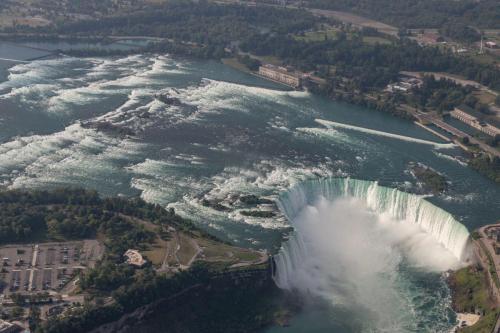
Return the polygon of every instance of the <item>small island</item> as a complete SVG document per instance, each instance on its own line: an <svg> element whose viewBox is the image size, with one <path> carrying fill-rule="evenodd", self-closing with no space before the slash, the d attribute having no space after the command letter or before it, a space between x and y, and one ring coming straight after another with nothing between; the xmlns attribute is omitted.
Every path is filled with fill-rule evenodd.
<svg viewBox="0 0 500 333"><path fill-rule="evenodd" d="M447 180L443 175L431 168L419 163L410 164L410 169L412 174L420 183L422 187L423 191L428 192L435 194L439 194L443 193L447 190L448 186Z"/></svg>

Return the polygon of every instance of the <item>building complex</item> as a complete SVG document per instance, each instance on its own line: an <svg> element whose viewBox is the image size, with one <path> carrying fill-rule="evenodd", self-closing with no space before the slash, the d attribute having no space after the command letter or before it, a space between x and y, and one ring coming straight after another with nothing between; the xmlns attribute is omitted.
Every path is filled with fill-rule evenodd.
<svg viewBox="0 0 500 333"><path fill-rule="evenodd" d="M500 135L500 129L493 125L482 119L482 115L477 112L466 106L458 106L454 110L450 112L450 116L461 121L466 124L490 136L495 137L496 135Z"/></svg>
<svg viewBox="0 0 500 333"><path fill-rule="evenodd" d="M301 87L302 83L302 75L292 70L280 66L276 66L269 64L261 65L258 72L259 76L260 75L271 80L284 84L296 89Z"/></svg>

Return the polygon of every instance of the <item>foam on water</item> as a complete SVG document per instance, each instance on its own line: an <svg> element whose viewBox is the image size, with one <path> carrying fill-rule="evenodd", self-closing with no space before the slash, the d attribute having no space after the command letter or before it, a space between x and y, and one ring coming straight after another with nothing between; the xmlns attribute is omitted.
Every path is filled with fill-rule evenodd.
<svg viewBox="0 0 500 333"><path fill-rule="evenodd" d="M306 205L320 196L333 200L339 197L351 196L364 201L370 209L379 214L386 214L392 218L397 219L405 223L416 224L426 232L430 234L459 260L465 259L468 254L467 247L469 234L467 228L454 219L452 215L432 204L420 196L381 186L374 182L355 180L347 178L343 179L335 178L328 178L324 179L313 179L302 183L283 195L280 200L280 207L290 220Z"/></svg>
<svg viewBox="0 0 500 333"><path fill-rule="evenodd" d="M113 194L112 186L120 185L116 179L123 173L122 165L140 158L147 145L127 139L114 138L90 129L82 128L78 123L68 127L63 131L49 135L38 135L26 137L20 137L0 145L0 180L2 184L12 188L34 188L47 186L51 187L66 185L78 186L87 185L93 189L98 185L105 191L109 190ZM120 184L125 187L129 184Z"/></svg>
<svg viewBox="0 0 500 333"><path fill-rule="evenodd" d="M437 148L452 148L456 146L450 143L446 144L439 143L435 142L401 135L381 131L360 127L346 124L320 119L316 119L315 121L320 124L328 128L332 128L332 127L345 129L352 130L374 135L381 136L414 143L422 144L431 145Z"/></svg>
<svg viewBox="0 0 500 333"><path fill-rule="evenodd" d="M359 146L363 146L363 142L346 134L334 129L328 128L297 128L296 130L297 132L324 139L332 140L340 144L347 145L350 147Z"/></svg>
<svg viewBox="0 0 500 333"><path fill-rule="evenodd" d="M459 164L460 165L466 167L467 165L468 164L464 162L453 156L448 155L437 151L434 151L434 154L439 157L447 160L452 161Z"/></svg>
<svg viewBox="0 0 500 333"><path fill-rule="evenodd" d="M240 209L234 207L240 195L252 194L269 198L275 198L280 191L287 189L292 185L314 176L326 176L333 175L328 165L322 164L314 167L297 164L293 165L288 165L278 161L264 160L254 164L251 168L228 167L213 176L199 179L189 179L189 186L193 186L198 190L190 195L184 196L183 200L171 205L181 214L202 223L207 222L207 215L217 219L224 218L229 221L261 226L266 229L279 229L288 227L288 223L284 217L279 215L273 218L255 218L241 215ZM202 205L202 200L219 203L229 208L227 212L214 209ZM254 207L260 210L269 210L271 207ZM198 193L203 193L202 197Z"/></svg>
<svg viewBox="0 0 500 333"><path fill-rule="evenodd" d="M135 55L117 59L95 59L91 58L79 59L70 57L47 60L34 61L30 63L17 65L9 69L8 80L0 84L0 98L5 99L18 98L29 107L38 111L43 111L55 114L72 112L74 106L81 106L96 103L108 96L128 95L134 89L154 88L158 90L166 86L168 74L184 74L169 58L164 56L147 56Z"/></svg>
<svg viewBox="0 0 500 333"><path fill-rule="evenodd" d="M256 98L273 102L285 106L290 105L290 101L286 98L304 98L310 95L305 92L275 90L257 87L251 87L234 83L207 79L204 79L203 85L192 87L182 91L180 98L185 102L203 109L218 110L224 109L239 110L243 111L246 108L242 108L250 101L254 101Z"/></svg>
<svg viewBox="0 0 500 333"><path fill-rule="evenodd" d="M295 230L276 257L275 281L281 288L298 291L304 295L311 295L328 300L335 309L341 308L353 315L360 326L356 331L369 332L395 332L448 331L454 323L446 315L451 311L449 294L438 296L414 285L415 274L431 277L439 284L440 278L436 273L460 267L468 255L467 246L469 234L466 228L449 214L418 196L379 186L376 182L332 178L307 180L281 195L279 204Z"/></svg>
<svg viewBox="0 0 500 333"><path fill-rule="evenodd" d="M207 189L199 182L200 181L189 175L196 169L201 166L194 166L188 162L179 160L174 157L167 161L154 160L148 159L140 163L134 165L127 168L133 177L131 186L141 191L141 197L148 202L166 205L171 202L178 200L187 193L194 193Z"/></svg>
<svg viewBox="0 0 500 333"><path fill-rule="evenodd" d="M0 83L0 91L4 91L9 88L16 88L23 87L38 83L50 83L49 81L58 77L62 74L61 66L62 68L72 62L78 62L78 60L65 58L59 58L57 59L43 60L35 61L24 64L20 64L9 68L9 73L7 81Z"/></svg>

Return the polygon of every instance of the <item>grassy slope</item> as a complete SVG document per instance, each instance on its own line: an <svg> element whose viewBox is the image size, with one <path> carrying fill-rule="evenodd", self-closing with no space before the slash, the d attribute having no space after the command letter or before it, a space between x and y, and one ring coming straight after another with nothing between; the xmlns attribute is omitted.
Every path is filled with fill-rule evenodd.
<svg viewBox="0 0 500 333"><path fill-rule="evenodd" d="M477 307L486 311L486 315L479 320L475 325L460 330L460 332L467 333L490 333L495 325L499 310L495 308L495 305L488 292L488 284L484 272L477 270L473 265L459 270L453 273L450 278L450 282L453 292L453 305L456 311L461 312L474 312Z"/></svg>

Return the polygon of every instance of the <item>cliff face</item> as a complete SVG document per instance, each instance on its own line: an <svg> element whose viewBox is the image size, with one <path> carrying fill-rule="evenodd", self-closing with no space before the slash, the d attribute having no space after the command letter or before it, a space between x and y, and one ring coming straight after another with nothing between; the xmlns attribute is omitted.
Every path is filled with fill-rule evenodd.
<svg viewBox="0 0 500 333"><path fill-rule="evenodd" d="M270 263L265 268L245 269L217 274L213 276L208 284L197 284L185 289L169 298L161 300L140 308L117 321L100 327L91 332L95 333L130 333L153 332L211 332L250 332L279 321L283 321L283 317L290 313L285 308L284 294L275 285L271 275Z"/></svg>

